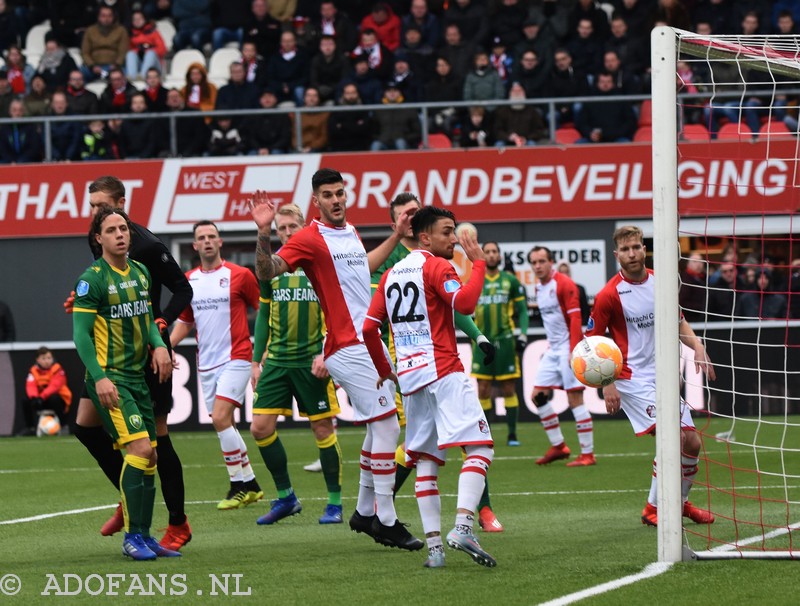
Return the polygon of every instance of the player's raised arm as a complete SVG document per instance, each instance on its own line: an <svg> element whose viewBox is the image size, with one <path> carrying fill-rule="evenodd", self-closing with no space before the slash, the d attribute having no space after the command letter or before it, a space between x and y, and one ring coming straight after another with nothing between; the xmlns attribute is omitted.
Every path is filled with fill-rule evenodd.
<svg viewBox="0 0 800 606"><path fill-rule="evenodd" d="M272 255L270 238L272 222L275 216L275 206L265 191L257 190L249 202L252 217L258 228L258 232L255 259L256 275L259 280L266 281L270 280L276 275L283 273L289 269L285 261L278 256Z"/></svg>
<svg viewBox="0 0 800 606"><path fill-rule="evenodd" d="M682 319L679 328L679 337L682 343L694 350L695 358L695 366L696 372L704 372L710 380L716 380L716 375L714 367L706 351L701 339L697 337L690 325L685 319Z"/></svg>

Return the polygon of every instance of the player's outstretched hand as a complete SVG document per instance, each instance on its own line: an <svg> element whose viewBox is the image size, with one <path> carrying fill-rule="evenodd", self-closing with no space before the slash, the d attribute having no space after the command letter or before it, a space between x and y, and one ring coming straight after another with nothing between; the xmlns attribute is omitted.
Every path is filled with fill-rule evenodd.
<svg viewBox="0 0 800 606"><path fill-rule="evenodd" d="M376 386L379 390L387 380L392 382L396 385L398 384L398 380L396 375L393 371L390 374L384 377L380 377L377 382Z"/></svg>
<svg viewBox="0 0 800 606"><path fill-rule="evenodd" d="M618 390L614 383L612 383L603 387L603 396L606 406L607 412L610 414L615 414L620 408L621 402L621 398Z"/></svg>
<svg viewBox="0 0 800 606"><path fill-rule="evenodd" d="M709 380L716 380L716 375L714 367L707 352L698 338L695 348L695 368L698 373L703 372L707 376Z"/></svg>
<svg viewBox="0 0 800 606"><path fill-rule="evenodd" d="M95 388L100 404L104 407L110 410L115 410L118 406L119 394L117 389L113 382L106 377L96 381Z"/></svg>
<svg viewBox="0 0 800 606"><path fill-rule="evenodd" d="M63 306L65 310L65 313L69 314L73 313L73 310L76 292L72 290L66 300L64 301Z"/></svg>
<svg viewBox="0 0 800 606"><path fill-rule="evenodd" d="M249 201L250 210L253 218L259 229L269 231L273 220L275 216L275 206L265 191L261 190L257 190Z"/></svg>
<svg viewBox="0 0 800 606"><path fill-rule="evenodd" d="M325 379L329 377L329 372L325 364L323 355L321 354L315 357L312 362L311 371L312 375L317 378L321 379Z"/></svg>
<svg viewBox="0 0 800 606"><path fill-rule="evenodd" d="M483 365L491 365L495 358L496 349L493 343L488 340L482 333L476 340L477 345L484 354Z"/></svg>
<svg viewBox="0 0 800 606"><path fill-rule="evenodd" d="M484 260L485 256L481 247L478 243L477 234L474 230L468 229L463 229L458 236L459 242L465 253L470 261Z"/></svg>
<svg viewBox="0 0 800 606"><path fill-rule="evenodd" d="M171 375L174 367L172 359L169 352L166 347L158 347L153 350L152 361L152 368L154 373L158 375L159 382L163 383L167 381Z"/></svg>

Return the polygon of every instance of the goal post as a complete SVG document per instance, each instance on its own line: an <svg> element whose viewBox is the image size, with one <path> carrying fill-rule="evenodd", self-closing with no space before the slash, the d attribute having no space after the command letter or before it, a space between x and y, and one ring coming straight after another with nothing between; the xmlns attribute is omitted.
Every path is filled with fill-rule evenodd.
<svg viewBox="0 0 800 606"><path fill-rule="evenodd" d="M800 312L791 302L800 300L800 138L798 132L800 97L800 36L702 36L662 25L651 32L652 112L653 263L655 274L657 460L658 480L658 559L662 562L708 559L799 559L800 555ZM717 516L714 525L695 524L682 517L682 468L679 406L683 395L691 408L701 442L700 465L689 500ZM713 383L696 373L687 349L680 344L676 325L680 312L698 312L690 322L703 340L720 377ZM684 283L680 270L691 258L706 268ZM724 265L735 269L735 285L727 288L718 276ZM680 305L685 288L701 302L701 310ZM720 311L714 304L722 295L731 297L728 311ZM725 257L722 244L733 249L733 257ZM678 88L690 88L691 95L678 94ZM749 283L744 279L751 271L756 278Z"/></svg>

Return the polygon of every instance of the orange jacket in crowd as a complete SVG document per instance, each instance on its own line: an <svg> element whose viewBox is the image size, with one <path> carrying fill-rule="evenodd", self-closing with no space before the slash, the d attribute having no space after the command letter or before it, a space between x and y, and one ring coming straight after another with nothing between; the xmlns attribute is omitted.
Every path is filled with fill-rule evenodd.
<svg viewBox="0 0 800 606"><path fill-rule="evenodd" d="M28 398L34 398L38 397L44 400L57 393L65 403L65 412L68 412L72 399L72 393L67 384L67 380L66 375L61 365L56 362L48 369L44 369L35 364L31 368L27 377L26 384L26 392Z"/></svg>

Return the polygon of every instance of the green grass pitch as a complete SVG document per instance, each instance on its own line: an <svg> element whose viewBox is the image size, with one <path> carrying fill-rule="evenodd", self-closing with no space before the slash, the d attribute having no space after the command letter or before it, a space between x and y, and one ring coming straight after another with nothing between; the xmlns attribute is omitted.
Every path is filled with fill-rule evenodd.
<svg viewBox="0 0 800 606"><path fill-rule="evenodd" d="M596 467L567 469L563 461L539 468L533 461L546 450L546 438L538 423L520 425L521 448L510 448L500 441L505 432L500 424L495 428L496 458L489 475L494 509L507 530L497 534L477 533L483 545L499 562L494 570L477 566L464 553L448 550L446 569L423 569L424 552L409 553L386 548L350 531L346 522L353 510L358 478L357 456L364 430L344 427L339 433L344 457L344 525L320 526L317 521L326 501L322 475L304 472L301 467L316 458L316 448L309 430L281 430L294 486L304 508L301 514L265 528L254 523L268 508L268 499L241 510L216 511L215 504L226 492L227 478L214 432L173 434L173 442L184 464L187 512L195 535L180 559L135 563L120 555L121 536L101 537L98 531L118 500L112 488L75 437L0 439L0 591L13 587L13 574L22 584L15 596L0 595L0 604L72 604L134 603L135 595L152 589L151 603L256 603L265 605L336 604L512 605L539 604L638 573L657 559L656 529L641 525L639 516L647 495L655 444L652 438L634 438L627 420L595 422ZM585 599L581 604L797 604L800 586L795 561L735 561L681 562L663 574ZM440 476L444 533L453 525L459 455L453 452ZM416 536L423 536L413 492L413 475L396 500L398 514ZM736 478L725 465L701 463L700 477L704 482L707 468L721 487L735 482L744 495L757 480L747 474ZM274 499L274 486L251 438L242 429L257 476L268 497ZM796 499L797 480L786 487L778 476L762 474L762 494L783 500L785 489ZM767 469L800 469L798 462L777 454L759 459ZM761 427L758 441L786 441L785 431L778 425ZM725 444L705 439L708 456L724 461L728 455ZM730 454L737 463L751 465L752 449L733 444ZM751 515L761 506L751 499L739 499L737 514ZM158 493L154 521L155 528L166 527L166 513ZM573 453L578 451L573 422L561 425ZM711 497L722 512L732 511L733 503L717 492ZM733 537L733 522L719 518L714 531ZM704 507L707 492L698 486L692 500ZM739 529L741 538L759 533L756 527ZM747 442L747 427L737 428L737 439ZM702 538L693 536L691 545L706 548ZM57 591L73 592L85 582L77 595L57 596ZM710 435L727 427L709 427Z"/></svg>

